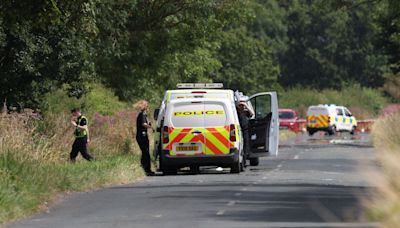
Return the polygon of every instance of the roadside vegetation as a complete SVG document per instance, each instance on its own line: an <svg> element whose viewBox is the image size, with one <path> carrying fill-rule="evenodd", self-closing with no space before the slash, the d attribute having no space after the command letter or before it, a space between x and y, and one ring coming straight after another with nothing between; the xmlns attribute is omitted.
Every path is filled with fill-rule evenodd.
<svg viewBox="0 0 400 228"><path fill-rule="evenodd" d="M373 219L382 221L383 227L396 228L400 226L400 179L397 177L400 172L400 128L398 127L400 122L400 112L387 116L378 120L374 125L373 132L372 131L374 145L376 149L378 162L382 173L376 181L376 183L379 183L378 188L379 193L369 206L370 207L369 214Z"/></svg>
<svg viewBox="0 0 400 228"><path fill-rule="evenodd" d="M297 136L295 135L297 134L292 131L285 129L280 129L279 132L279 141L280 145L284 144L287 140L291 138Z"/></svg>
<svg viewBox="0 0 400 228"><path fill-rule="evenodd" d="M136 112L130 109L116 109L127 106L117 100L113 94L101 87L97 87L83 99L70 98L59 91L47 95L48 108L43 117L30 113L17 113L0 115L0 223L29 215L41 209L45 209L47 205L56 200L59 193L74 191L83 191L116 184L127 183L143 176L143 172L139 165L139 150L134 140ZM89 148L91 153L95 158L95 162L87 162L80 157L75 165L68 162L69 154L73 140L73 128L70 123L70 115L67 107L78 104L96 108L88 109L88 113L92 113L89 119L91 139ZM109 104L102 109L102 104Z"/></svg>
<svg viewBox="0 0 400 228"><path fill-rule="evenodd" d="M280 107L297 109L303 117L308 105L327 103L346 105L358 119L374 117L386 104L400 102L398 90L400 66L400 15L400 5L394 0L364 1L246 0L149 0L145 1L129 0L124 1L82 0L23 1L1 0L0 7L0 101L6 114L0 117L0 222L21 217L36 211L60 192L85 190L111 184L130 181L142 175L138 165L138 151L134 138L136 112L130 108L137 99L148 99L153 106L159 104L166 89L173 89L178 82L222 82L228 88L240 90L248 94L272 90L278 91ZM82 162L72 165L67 162L72 140L69 109L80 106L89 120L92 139L90 149L97 160L91 163ZM289 135L283 132L282 140Z"/></svg>

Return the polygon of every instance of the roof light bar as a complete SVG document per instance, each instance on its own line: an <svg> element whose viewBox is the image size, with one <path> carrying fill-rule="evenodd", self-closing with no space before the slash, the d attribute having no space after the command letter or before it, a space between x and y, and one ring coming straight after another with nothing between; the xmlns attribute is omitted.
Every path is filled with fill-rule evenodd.
<svg viewBox="0 0 400 228"><path fill-rule="evenodd" d="M178 89L212 89L223 88L223 83L178 83L177 86Z"/></svg>

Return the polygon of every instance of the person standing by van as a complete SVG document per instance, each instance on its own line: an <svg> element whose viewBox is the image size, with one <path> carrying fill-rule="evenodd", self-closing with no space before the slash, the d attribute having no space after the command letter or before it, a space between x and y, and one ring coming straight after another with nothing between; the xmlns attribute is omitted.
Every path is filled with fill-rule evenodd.
<svg viewBox="0 0 400 228"><path fill-rule="evenodd" d="M137 131L136 132L136 137L137 143L138 143L141 150L142 155L141 156L141 165L145 172L147 176L155 175L154 174L154 173L151 169L151 163L149 149L149 144L148 133L147 131L149 128L152 129L151 123L149 120L148 122L147 113L149 111L149 107L148 102L144 100L140 100L133 106L136 108L140 110L140 112L137 117L136 126Z"/></svg>
<svg viewBox="0 0 400 228"><path fill-rule="evenodd" d="M244 151L245 157L243 161L244 165L246 165L246 159L248 158L250 151L250 145L249 126L249 117L250 119L253 115L253 114L247 106L248 105L244 102L240 102L237 109L238 113L239 121L242 132L243 137Z"/></svg>

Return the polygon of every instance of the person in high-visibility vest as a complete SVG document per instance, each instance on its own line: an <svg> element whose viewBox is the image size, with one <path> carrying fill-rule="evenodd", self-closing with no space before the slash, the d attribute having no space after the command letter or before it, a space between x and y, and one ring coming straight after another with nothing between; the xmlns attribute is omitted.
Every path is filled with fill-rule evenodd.
<svg viewBox="0 0 400 228"><path fill-rule="evenodd" d="M144 100L140 100L134 105L138 110L139 108L140 112L137 117L136 126L137 131L136 132L136 137L137 143L138 143L142 153L141 160L141 165L145 172L147 176L155 175L154 174L154 173L151 169L151 163L149 149L149 142L147 129L153 129L152 125L151 127L151 123L147 118L147 112L149 111L149 107L148 102Z"/></svg>
<svg viewBox="0 0 400 228"><path fill-rule="evenodd" d="M81 110L78 108L76 108L71 110L72 117L71 122L72 124L75 128L74 134L75 138L70 155L70 158L71 162L75 162L79 152L80 152L84 159L88 160L89 161L93 160L93 157L89 154L87 146L90 141L88 125L88 121L86 117L81 114Z"/></svg>

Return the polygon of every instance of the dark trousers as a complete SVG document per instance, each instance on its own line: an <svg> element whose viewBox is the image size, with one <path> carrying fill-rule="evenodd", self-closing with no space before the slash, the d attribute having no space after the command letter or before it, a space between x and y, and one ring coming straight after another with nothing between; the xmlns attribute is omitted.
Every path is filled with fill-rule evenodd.
<svg viewBox="0 0 400 228"><path fill-rule="evenodd" d="M149 150L149 141L147 135L147 134L145 135L139 135L136 137L137 143L138 143L142 153L141 158L141 163L142 167L146 173L152 172L151 171L151 162Z"/></svg>
<svg viewBox="0 0 400 228"><path fill-rule="evenodd" d="M243 134L244 150L245 158L248 158L250 153L250 140L249 131L247 130L243 130Z"/></svg>
<svg viewBox="0 0 400 228"><path fill-rule="evenodd" d="M79 152L80 152L84 159L88 160L89 161L93 160L93 158L89 153L87 147L87 137L82 137L80 138L76 138L72 146L72 149L70 155L70 160L73 162L75 162L76 158L77 157Z"/></svg>

